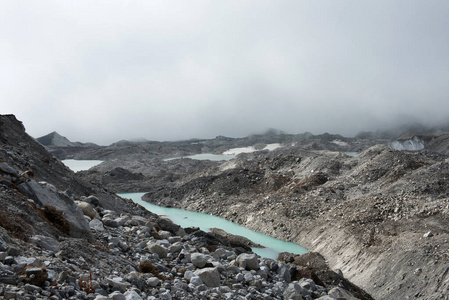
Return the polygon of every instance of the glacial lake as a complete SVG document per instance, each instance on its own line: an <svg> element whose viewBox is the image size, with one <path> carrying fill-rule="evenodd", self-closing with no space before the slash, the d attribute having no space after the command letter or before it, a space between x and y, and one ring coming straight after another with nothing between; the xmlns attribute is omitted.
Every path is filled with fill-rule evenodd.
<svg viewBox="0 0 449 300"><path fill-rule="evenodd" d="M90 169L90 168L95 166L103 162L102 160L80 160L68 159L66 160L62 160L62 164L63 163L73 171L76 172Z"/></svg>
<svg viewBox="0 0 449 300"><path fill-rule="evenodd" d="M302 254L307 253L307 250L303 247L295 243L282 241L260 233L255 232L237 224L218 217L206 214L188 211L175 208L168 208L159 206L146 202L141 199L145 193L120 193L119 196L130 199L146 208L148 210L156 214L167 217L177 224L184 228L193 226L198 227L204 231L208 231L212 227L221 229L231 234L243 236L258 244L267 247L265 248L252 248L253 251L262 257L276 259L278 254L281 252L288 252L296 254Z"/></svg>
<svg viewBox="0 0 449 300"><path fill-rule="evenodd" d="M163 161L168 161L185 158L188 158L196 160L201 160L220 161L227 161L232 159L235 158L235 155L214 154L209 153L200 153L202 154L197 154L188 156L178 157L163 159Z"/></svg>

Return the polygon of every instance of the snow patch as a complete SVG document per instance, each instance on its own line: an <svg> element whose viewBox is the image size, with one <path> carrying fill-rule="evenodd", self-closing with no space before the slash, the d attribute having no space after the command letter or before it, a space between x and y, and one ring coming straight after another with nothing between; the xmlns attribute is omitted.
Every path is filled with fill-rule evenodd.
<svg viewBox="0 0 449 300"><path fill-rule="evenodd" d="M264 147L264 148L260 150L256 150L254 146L243 147L239 148L232 148L222 153L225 155L237 155L241 153L250 153L258 151L267 150L271 151L283 146L280 145L282 144L276 143L272 143L274 144L269 144Z"/></svg>
<svg viewBox="0 0 449 300"><path fill-rule="evenodd" d="M343 147L348 146L350 145L346 142L339 140L334 140L330 142L333 143L337 145Z"/></svg>

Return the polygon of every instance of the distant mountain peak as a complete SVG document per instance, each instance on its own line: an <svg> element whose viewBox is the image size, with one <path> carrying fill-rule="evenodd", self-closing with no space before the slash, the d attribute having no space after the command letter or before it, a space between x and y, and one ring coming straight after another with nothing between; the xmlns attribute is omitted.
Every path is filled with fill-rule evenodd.
<svg viewBox="0 0 449 300"><path fill-rule="evenodd" d="M40 143L45 146L46 146L69 147L76 146L76 143L74 143L67 139L66 137L62 136L55 131L52 132L44 136L37 138L36 140Z"/></svg>

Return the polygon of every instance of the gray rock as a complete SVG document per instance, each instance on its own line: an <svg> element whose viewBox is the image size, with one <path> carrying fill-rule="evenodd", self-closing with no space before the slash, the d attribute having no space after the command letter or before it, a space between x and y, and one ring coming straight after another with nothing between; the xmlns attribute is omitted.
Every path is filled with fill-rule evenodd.
<svg viewBox="0 0 449 300"><path fill-rule="evenodd" d="M239 267L244 268L248 270L255 270L259 269L259 265L257 257L257 255L255 254L241 253L236 259L236 261Z"/></svg>
<svg viewBox="0 0 449 300"><path fill-rule="evenodd" d="M55 239L47 236L39 235L34 235L30 240L30 242L38 246L44 250L53 251L51 252L56 253L60 251L59 242Z"/></svg>
<svg viewBox="0 0 449 300"><path fill-rule="evenodd" d="M25 284L24 289L29 292L33 293L35 292L40 293L42 292L42 288L39 287L34 285L29 284Z"/></svg>
<svg viewBox="0 0 449 300"><path fill-rule="evenodd" d="M18 175L17 171L9 166L7 163L3 162L1 162L0 165L0 171L3 171L1 172L6 173L14 176L17 177Z"/></svg>
<svg viewBox="0 0 449 300"><path fill-rule="evenodd" d="M146 282L149 286L154 287L155 287L161 283L161 280L156 277L151 277L149 278L148 278Z"/></svg>
<svg viewBox="0 0 449 300"><path fill-rule="evenodd" d="M90 229L97 231L105 231L105 229L101 220L97 219L94 219L90 221L89 224Z"/></svg>
<svg viewBox="0 0 449 300"><path fill-rule="evenodd" d="M190 278L190 283L196 286L201 286L199 285L203 284L203 282L199 276L197 275L195 275Z"/></svg>
<svg viewBox="0 0 449 300"><path fill-rule="evenodd" d="M95 207L98 207L100 205L100 201L99 200L96 196L91 195L87 197L84 201L90 204Z"/></svg>
<svg viewBox="0 0 449 300"><path fill-rule="evenodd" d="M4 240L0 237L0 251L6 251L8 250L8 246Z"/></svg>
<svg viewBox="0 0 449 300"><path fill-rule="evenodd" d="M304 290L301 286L296 283L290 283L285 290L284 289L283 295L285 299L299 300L303 300L303 290Z"/></svg>
<svg viewBox="0 0 449 300"><path fill-rule="evenodd" d="M316 299L319 300L334 300L338 299L332 296L326 295L322 296Z"/></svg>
<svg viewBox="0 0 449 300"><path fill-rule="evenodd" d="M48 185L41 185L31 179L30 181L22 183L18 186L21 192L34 200L40 205L44 206L45 205L53 207L62 213L62 214L68 222L70 226L70 235L73 237L85 237L90 235L89 226L85 219L81 209L68 197L53 190L53 188Z"/></svg>
<svg viewBox="0 0 449 300"><path fill-rule="evenodd" d="M108 218L110 217L106 217L102 219L104 220L103 221L104 225L109 227L116 228L120 226L120 224L114 219Z"/></svg>
<svg viewBox="0 0 449 300"><path fill-rule="evenodd" d="M142 300L142 298L138 293L133 290L130 290L128 291L124 294L126 299L127 300Z"/></svg>
<svg viewBox="0 0 449 300"><path fill-rule="evenodd" d="M131 220L131 217L127 216L122 216L115 219L115 220L118 224L120 226L124 226L127 222Z"/></svg>
<svg viewBox="0 0 449 300"><path fill-rule="evenodd" d="M126 300L125 296L120 292L118 291L114 291L116 292L111 293L109 296L110 299L115 300Z"/></svg>
<svg viewBox="0 0 449 300"><path fill-rule="evenodd" d="M200 253L192 253L191 256L191 263L195 266L199 268L203 268L206 264L207 262L207 258L204 254Z"/></svg>
<svg viewBox="0 0 449 300"><path fill-rule="evenodd" d="M328 291L328 295L336 298L337 299L344 298L342 299L353 300L357 300L358 298L353 296L352 294L345 290L339 287L335 287Z"/></svg>
<svg viewBox="0 0 449 300"><path fill-rule="evenodd" d="M169 246L169 252L173 253L177 253L181 251L183 248L183 243L179 242L177 242Z"/></svg>
<svg viewBox="0 0 449 300"><path fill-rule="evenodd" d="M217 269L215 268L203 268L205 269L200 269L194 272L194 274L200 277L203 283L209 287L218 287L220 284L220 275Z"/></svg>
<svg viewBox="0 0 449 300"><path fill-rule="evenodd" d="M131 288L131 284L123 280L123 278L119 277L115 277L113 278L106 278L107 283L113 287L113 288L122 292L125 292L130 286Z"/></svg>
<svg viewBox="0 0 449 300"><path fill-rule="evenodd" d="M290 272L289 267L285 265L280 263L278 266L277 272L282 279L289 283L291 282L291 276Z"/></svg>
<svg viewBox="0 0 449 300"><path fill-rule="evenodd" d="M160 258L164 258L167 257L168 251L168 249L162 246L158 243L152 242L148 242L147 245L148 250L153 253L157 254Z"/></svg>

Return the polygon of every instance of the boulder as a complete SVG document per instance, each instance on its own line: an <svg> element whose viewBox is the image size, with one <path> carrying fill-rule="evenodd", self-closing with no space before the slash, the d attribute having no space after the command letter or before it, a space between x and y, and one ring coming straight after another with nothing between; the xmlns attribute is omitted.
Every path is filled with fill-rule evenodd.
<svg viewBox="0 0 449 300"><path fill-rule="evenodd" d="M259 269L259 265L257 257L257 256L258 255L254 254L243 253L236 257L236 263L237 263L239 267L244 268L248 270L255 270Z"/></svg>
<svg viewBox="0 0 449 300"><path fill-rule="evenodd" d="M205 269L200 269L195 271L194 274L195 275L199 277L203 283L209 287L218 287L220 284L220 275L217 269L218 268L203 268Z"/></svg>
<svg viewBox="0 0 449 300"><path fill-rule="evenodd" d="M89 224L90 229L92 229L96 231L105 231L105 229L101 220L97 219L94 219L90 221Z"/></svg>
<svg viewBox="0 0 449 300"><path fill-rule="evenodd" d="M142 300L142 297L133 290L131 290L127 291L124 295L126 300Z"/></svg>
<svg viewBox="0 0 449 300"><path fill-rule="evenodd" d="M156 253L160 258L164 258L167 257L168 251L168 249L164 247L157 243L152 242L148 242L147 245L148 250L153 253Z"/></svg>
<svg viewBox="0 0 449 300"><path fill-rule="evenodd" d="M123 278L119 277L115 277L113 278L106 278L107 283L111 286L112 286L113 289L118 290L121 292L125 292L130 286L131 288L131 284L123 280Z"/></svg>
<svg viewBox="0 0 449 300"><path fill-rule="evenodd" d="M191 263L195 266L199 268L203 268L206 265L207 261L207 256L201 253L192 253L191 256Z"/></svg>
<svg viewBox="0 0 449 300"><path fill-rule="evenodd" d="M156 277L150 277L146 282L149 286L154 287L155 287L161 283L161 280Z"/></svg>
<svg viewBox="0 0 449 300"><path fill-rule="evenodd" d="M303 290L304 290L301 286L296 283L290 283L284 291L283 293L284 299L301 300L303 300Z"/></svg>
<svg viewBox="0 0 449 300"><path fill-rule="evenodd" d="M96 210L90 204L86 202L79 201L75 201L76 205L81 208L82 211L84 215L88 216L92 219L100 219L100 217Z"/></svg>
<svg viewBox="0 0 449 300"><path fill-rule="evenodd" d="M72 237L87 237L90 233L88 222L85 219L82 210L69 198L63 194L57 192L49 185L45 184L41 185L32 179L27 182L23 182L18 186L20 191L35 201L39 205L52 207L61 212L61 215L66 219L70 226L69 233Z"/></svg>

